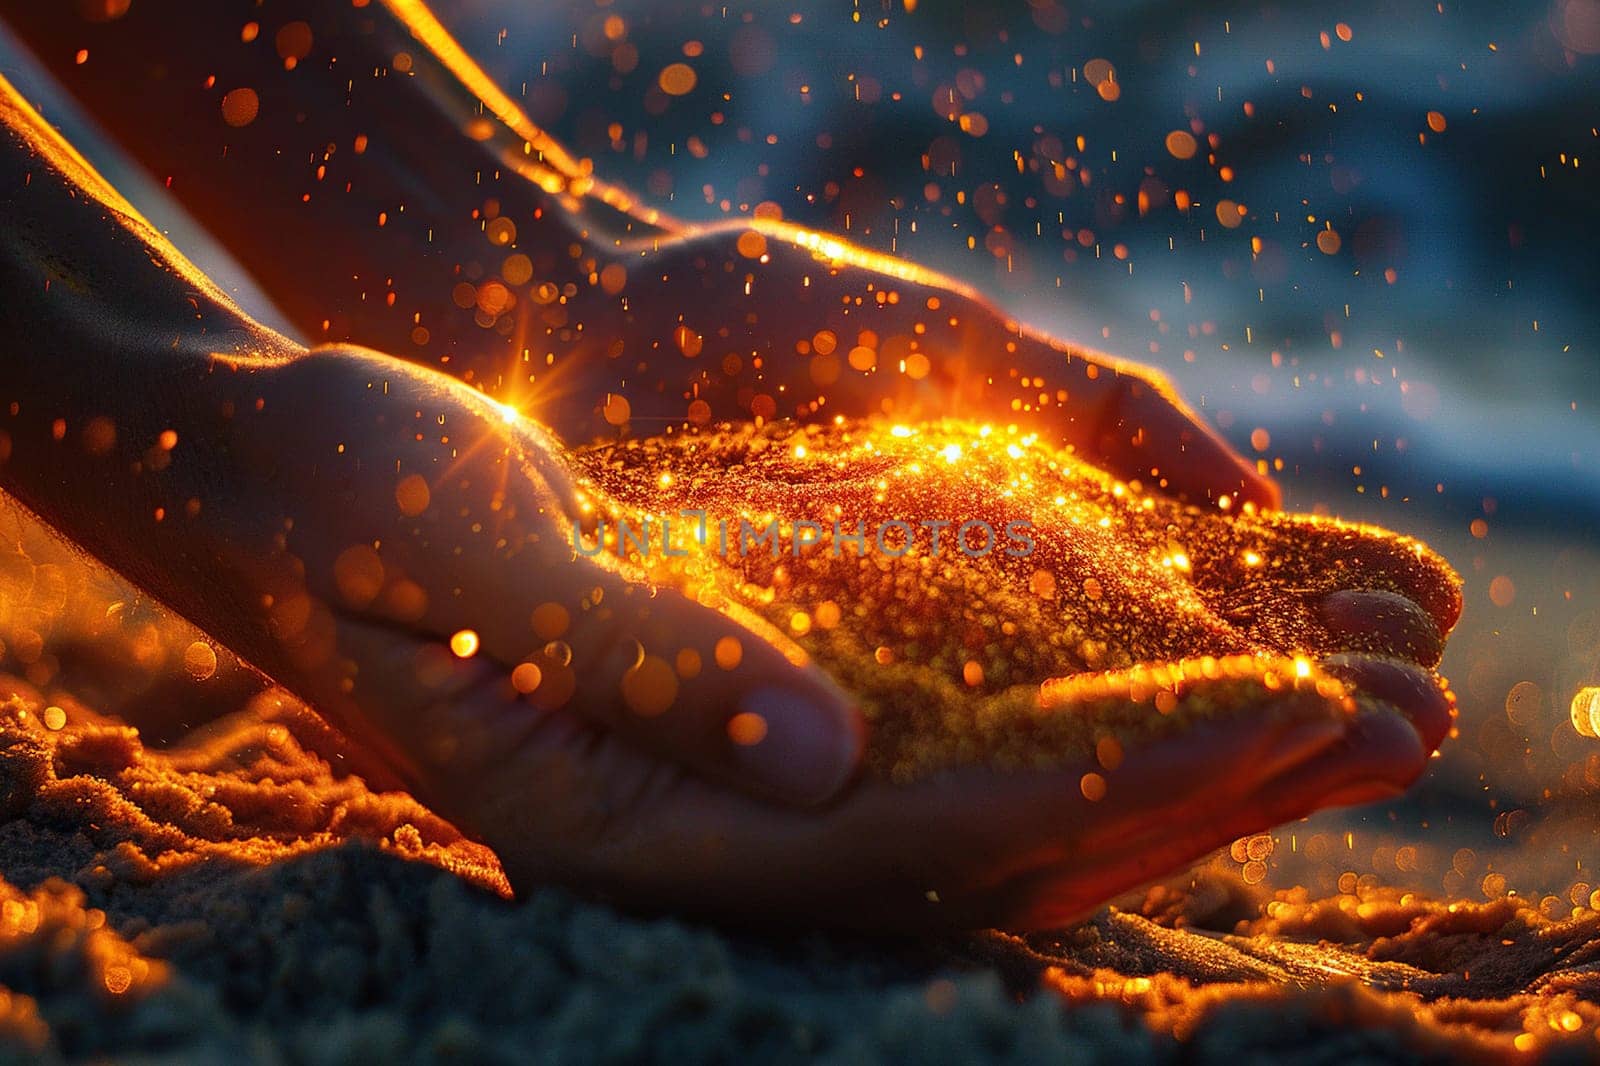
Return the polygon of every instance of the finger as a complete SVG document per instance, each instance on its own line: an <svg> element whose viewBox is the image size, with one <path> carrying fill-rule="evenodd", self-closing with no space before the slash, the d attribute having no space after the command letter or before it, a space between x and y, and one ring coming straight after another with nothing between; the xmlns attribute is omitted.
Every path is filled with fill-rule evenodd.
<svg viewBox="0 0 1600 1066"><path fill-rule="evenodd" d="M1444 559L1416 539L1360 524L1334 521L1305 515L1273 515L1258 531L1276 535L1284 549L1285 561L1314 562L1322 573L1302 575L1310 584L1317 579L1353 589L1388 592L1401 596L1421 607L1440 635L1448 634L1459 620L1463 605L1460 578Z"/></svg>
<svg viewBox="0 0 1600 1066"><path fill-rule="evenodd" d="M654 587L613 567L553 547L508 565L446 570L410 565L428 591L430 607L425 625L440 646L454 643L456 652L493 661L529 706L543 712L571 711L665 761L685 766L746 793L789 803L816 804L831 798L854 774L862 749L860 717L845 695L791 646L781 650L757 620L738 621L673 589Z"/></svg>
<svg viewBox="0 0 1600 1066"><path fill-rule="evenodd" d="M1281 495L1276 485L1233 449L1163 383L1127 373L1101 374L1112 381L1092 418L1085 442L1091 455L1120 477L1154 484L1170 494L1196 502L1219 502L1226 496L1234 504L1250 503L1273 510L1281 505Z"/></svg>
<svg viewBox="0 0 1600 1066"><path fill-rule="evenodd" d="M1325 658L1321 665L1324 670L1355 688L1399 709L1405 715L1421 736L1424 747L1430 752L1435 751L1453 727L1457 712L1455 696L1443 679L1430 670L1408 663L1378 656L1358 654L1337 654Z"/></svg>
<svg viewBox="0 0 1600 1066"><path fill-rule="evenodd" d="M657 590L612 580L599 605L582 606L577 596L551 590L530 616L538 638L552 638L526 660L540 670L563 669L557 658L571 658L565 668L577 677L570 704L576 712L642 749L748 793L789 803L816 804L832 798L856 772L863 746L861 719L845 695L794 649L779 650L770 631L759 632L672 589ZM542 705L541 684L530 676L529 700ZM598 588L593 575L573 575L586 591ZM518 629L516 618L493 625L491 633ZM519 634L506 643L502 654L528 641Z"/></svg>
<svg viewBox="0 0 1600 1066"><path fill-rule="evenodd" d="M1132 833L1098 859L1089 881L1071 864L1042 869L1010 883L994 898L992 912L997 924L1022 930L1055 927L1083 916L1083 898L1110 898L1161 876L1235 840L1330 807L1368 803L1396 796L1414 779L1423 760L1417 734L1400 715L1379 706L1360 710L1337 741L1256 781L1241 795L1227 799L1205 791L1190 797L1190 803L1154 832Z"/></svg>
<svg viewBox="0 0 1600 1066"><path fill-rule="evenodd" d="M1323 597L1318 604L1318 613L1327 634L1326 650L1363 651L1407 659L1429 668L1437 666L1443 656L1444 642L1434 620L1413 600L1391 592L1367 590L1342 590Z"/></svg>
<svg viewBox="0 0 1600 1066"><path fill-rule="evenodd" d="M706 792L687 792L640 814L641 822L606 858L617 869L630 871L630 892L669 907L711 909L752 918L804 915L827 924L898 930L969 927L1018 916L1038 918L1029 879L1047 877L1051 915L1075 914L1238 836L1308 812L1323 803L1391 793L1411 782L1427 763L1420 740L1403 718L1376 705L1358 708L1338 682L1284 663L1270 685L1259 660L1199 662L1180 702L1165 714L1155 706L1149 687L1134 701L1132 683L1147 684L1150 675L1124 677L1120 700L1113 677L1085 685L1038 716L1037 742L1054 765L1011 769L982 765L953 769L901 786L865 777L841 803L811 815L775 808L733 809ZM1096 733L1119 738L1122 759L1107 760ZM502 855L515 884L520 861L514 853ZM1078 755L1054 744L1079 737Z"/></svg>

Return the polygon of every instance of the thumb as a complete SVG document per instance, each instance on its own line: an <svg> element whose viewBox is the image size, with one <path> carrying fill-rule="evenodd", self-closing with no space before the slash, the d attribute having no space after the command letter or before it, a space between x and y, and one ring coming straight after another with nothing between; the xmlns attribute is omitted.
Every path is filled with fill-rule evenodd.
<svg viewBox="0 0 1600 1066"><path fill-rule="evenodd" d="M534 712L568 711L613 732L634 746L744 792L790 804L815 805L833 798L855 774L864 745L864 727L851 700L799 651L775 634L764 635L759 620L744 622L677 591L632 580L593 560L569 558L501 577L505 585L494 594L465 598L472 611L428 620L442 643L466 628L474 635L452 650L490 658Z"/></svg>
<svg viewBox="0 0 1600 1066"><path fill-rule="evenodd" d="M675 591L615 580L598 601L564 612L550 600L535 609L533 623L539 637L552 637L528 661L538 671L554 670L558 688L544 699L560 698L562 666L573 673L572 708L588 720L604 725L636 746L744 791L789 803L816 805L833 798L854 774L862 754L864 731L860 716L845 694L795 648L783 648L753 627ZM544 677L527 695L538 706ZM524 684L535 680L525 668Z"/></svg>

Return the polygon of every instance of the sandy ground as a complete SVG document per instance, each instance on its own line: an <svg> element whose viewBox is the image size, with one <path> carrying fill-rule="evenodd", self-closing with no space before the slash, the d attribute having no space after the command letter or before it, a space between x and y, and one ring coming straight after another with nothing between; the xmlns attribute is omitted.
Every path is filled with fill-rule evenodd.
<svg viewBox="0 0 1600 1066"><path fill-rule="evenodd" d="M299 708L273 694L162 751L146 747L131 730L56 693L52 703L24 679L5 676L1 725L0 1048L17 1058L104 1055L245 1056L311 1062L366 1061L403 1053L439 1058L574 1061L698 1057L746 1061L822 1056L838 1061L1003 1058L1070 1052L1096 1059L1269 1058L1296 1048L1333 1061L1352 1055L1498 1058L1515 1047L1593 1055L1600 1008L1600 915L1553 922L1518 900L1450 905L1388 891L1272 902L1216 868L1204 869L1077 928L1023 939L996 932L965 940L914 945L760 938L613 912L551 890L513 904L492 857L400 793L376 793L310 750L320 733Z"/></svg>
<svg viewBox="0 0 1600 1066"><path fill-rule="evenodd" d="M403 794L367 785L359 759L304 709L12 513L5 516L0 563L0 723L0 1059L160 1058L335 1062L393 1058L543 1061L823 1059L834 1061L1020 1059L1203 1061L1277 1058L1499 1060L1517 1049L1554 1060L1600 1055L1600 913L1509 895L1441 900L1362 877L1340 877L1337 890L1273 889L1250 869L1264 864L1295 830L1241 842L1209 863L1069 929L1022 939L998 932L943 942L910 944L723 931L660 917L627 915L550 890L513 902L494 858Z"/></svg>

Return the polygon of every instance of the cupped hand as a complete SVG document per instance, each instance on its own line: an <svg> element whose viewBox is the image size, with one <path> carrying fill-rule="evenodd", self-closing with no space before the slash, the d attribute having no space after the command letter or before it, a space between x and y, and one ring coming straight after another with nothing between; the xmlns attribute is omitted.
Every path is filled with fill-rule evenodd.
<svg viewBox="0 0 1600 1066"><path fill-rule="evenodd" d="M839 238L772 221L753 220L624 243L601 259L605 286L582 286L562 303L564 328L580 325L590 337L584 359L558 366L524 401L536 415L577 443L620 424L648 434L685 421L700 425L755 416L805 419L886 415L909 422L951 416L1025 427L1126 481L1202 504L1223 499L1273 508L1279 501L1278 489L1187 406L1159 372L1067 343L1021 324L962 284L909 263L855 248ZM509 309L506 313L538 323L538 306Z"/></svg>
<svg viewBox="0 0 1600 1066"><path fill-rule="evenodd" d="M301 693L430 796L484 771L518 730L536 730L543 712L557 708L639 750L640 759L674 765L768 800L809 806L831 797L855 771L861 748L860 724L847 696L820 671L717 611L573 550L570 530L578 509L562 449L540 428L451 379L360 349L322 349L278 366L218 371L228 416L198 433L259 479L208 507L220 564L261 595L262 625L240 625L245 654ZM453 680L465 660L490 670L504 696L530 695L518 708L493 715L463 699ZM764 723L764 743L741 745L728 724L740 716Z"/></svg>
<svg viewBox="0 0 1600 1066"><path fill-rule="evenodd" d="M393 765L422 800L493 847L519 890L557 882L636 908L881 930L1038 926L1067 919L1235 838L1327 806L1392 796L1419 775L1450 722L1450 697L1420 664L1403 662L1412 637L1344 639L1330 626L1318 649L1351 685L1283 659L1250 656L1133 668L1047 688L1041 711L1122 737L1113 766L1096 747L1043 768L974 764L949 767L905 784L871 773L848 779L861 742L835 688L751 630L669 588L647 588L616 565L573 552L569 517L580 509L572 464L540 430L458 384L367 352L329 349L239 380L255 414L236 416L228 448L270 474L270 490L240 501L235 562L270 594L274 673ZM1359 538L1351 547L1405 588L1401 551ZM284 521L261 522L263 498L278 500ZM1175 702L1157 711L1151 685L1170 687Z"/></svg>

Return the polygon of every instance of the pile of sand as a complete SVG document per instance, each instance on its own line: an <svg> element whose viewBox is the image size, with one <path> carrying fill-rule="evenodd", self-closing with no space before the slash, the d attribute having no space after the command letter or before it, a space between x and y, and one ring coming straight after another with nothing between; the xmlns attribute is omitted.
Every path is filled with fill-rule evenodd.
<svg viewBox="0 0 1600 1066"><path fill-rule="evenodd" d="M1042 766L1091 756L1107 737L1131 747L1182 731L1196 719L1289 712L1280 690L1295 690L1299 702L1336 714L1344 690L1296 655L1353 649L1349 636L1330 636L1315 606L1325 594L1351 588L1398 592L1439 617L1459 614L1459 580L1446 562L1413 538L1332 519L1178 503L1120 482L1033 435L951 420L906 427L879 420L818 425L736 426L603 444L579 453L589 518L584 549L620 555L658 579L766 622L773 641L795 640L858 698L870 727L869 767L900 782L956 765ZM1369 648L1436 664L1443 645L1431 618L1413 627L1424 648ZM1191 669L1143 670L1183 659ZM1223 661L1226 668L1200 667L1202 656Z"/></svg>

